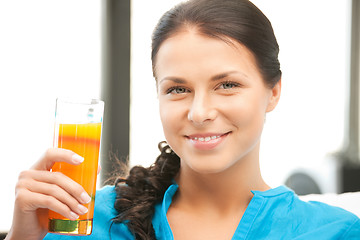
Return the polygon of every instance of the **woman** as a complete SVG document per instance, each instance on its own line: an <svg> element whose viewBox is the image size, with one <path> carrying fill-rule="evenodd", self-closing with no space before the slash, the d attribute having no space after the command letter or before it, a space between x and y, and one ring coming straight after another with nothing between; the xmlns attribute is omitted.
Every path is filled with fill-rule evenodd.
<svg viewBox="0 0 360 240"><path fill-rule="evenodd" d="M115 185L106 187L98 191L96 199L93 234L85 239L283 239L355 239L360 237L360 220L354 215L344 210L319 203L308 203L300 201L294 193L285 187L270 188L262 178L259 166L259 155L260 139L266 115L275 108L279 100L281 89L281 73L278 58L279 48L270 21L248 0L191 0L172 9L161 18L153 34L152 54L153 70L157 85L160 115L167 143L160 143L161 154L151 168L134 167L126 179L119 178ZM51 148L32 170L24 172L20 175L15 206L13 225L7 239L42 239L46 234L46 209L51 209L73 220L84 212L81 204L89 200L80 186L63 176L56 176L48 171L54 162L59 161L78 164L76 155L70 151ZM73 239L73 237L48 234L44 239ZM58 189L50 194L48 188Z"/></svg>

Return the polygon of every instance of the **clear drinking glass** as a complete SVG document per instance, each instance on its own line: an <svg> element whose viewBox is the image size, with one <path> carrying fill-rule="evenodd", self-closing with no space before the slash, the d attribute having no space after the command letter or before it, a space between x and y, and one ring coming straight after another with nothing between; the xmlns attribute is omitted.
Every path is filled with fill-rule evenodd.
<svg viewBox="0 0 360 240"><path fill-rule="evenodd" d="M70 100L57 98L56 102L54 142L54 147L68 149L85 158L82 164L76 166L66 163L55 163L51 171L56 172L61 172L75 181L80 184L91 197L91 202L83 206L88 207L88 212L74 221L66 218L55 212L49 210L49 232L73 235L91 235L93 218L97 174L99 154L103 118L104 106L104 102L96 99L82 100Z"/></svg>

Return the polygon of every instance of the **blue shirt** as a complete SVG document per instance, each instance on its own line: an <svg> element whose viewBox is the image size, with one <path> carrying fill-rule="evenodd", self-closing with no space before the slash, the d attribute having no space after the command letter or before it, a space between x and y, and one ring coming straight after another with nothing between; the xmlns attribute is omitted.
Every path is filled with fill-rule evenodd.
<svg viewBox="0 0 360 240"><path fill-rule="evenodd" d="M312 240L354 239L360 239L360 219L355 215L340 208L331 206L318 202L307 202L301 201L293 191L284 186L281 186L264 192L258 191L251 191L254 195L247 208L231 240L270 239L278 240L281 239ZM113 186L107 186L98 191L96 195L93 229L91 236L80 236L76 237L60 235L49 234L44 238L47 240L55 239L60 240L91 240L108 239L117 240L115 239L134 240L133 236L125 224L121 223L112 223L112 219L118 214L114 207L116 193ZM169 187L164 196L162 203L155 205L155 213L152 221L157 239L172 240L173 236L166 215L167 211L178 188L178 185L174 184Z"/></svg>

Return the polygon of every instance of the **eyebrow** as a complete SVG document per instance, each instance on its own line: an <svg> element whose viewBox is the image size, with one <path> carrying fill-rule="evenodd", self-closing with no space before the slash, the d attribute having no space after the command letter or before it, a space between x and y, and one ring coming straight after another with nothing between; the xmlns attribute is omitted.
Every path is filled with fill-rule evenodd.
<svg viewBox="0 0 360 240"><path fill-rule="evenodd" d="M230 71L222 73L213 76L209 79L211 79L211 81L216 81L224 78L227 77L232 74L239 74L246 78L247 78L247 75L241 72L237 71ZM170 76L169 76L162 78L159 82L159 84L164 81L167 80L169 80L179 84L182 84L186 83L186 80L182 78L178 77Z"/></svg>
<svg viewBox="0 0 360 240"><path fill-rule="evenodd" d="M162 78L159 82L159 84L164 81L167 80L173 81L174 82L180 84L186 83L186 80L182 78L170 76Z"/></svg>
<svg viewBox="0 0 360 240"><path fill-rule="evenodd" d="M244 73L237 71L229 71L227 72L221 73L216 75L211 78L212 81L216 81L227 77L232 74L239 74L245 77L247 77Z"/></svg>

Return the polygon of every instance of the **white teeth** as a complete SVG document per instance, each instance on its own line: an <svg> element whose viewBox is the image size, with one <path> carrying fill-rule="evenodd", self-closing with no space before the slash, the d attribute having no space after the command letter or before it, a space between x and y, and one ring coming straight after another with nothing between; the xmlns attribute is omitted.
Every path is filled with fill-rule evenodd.
<svg viewBox="0 0 360 240"><path fill-rule="evenodd" d="M220 137L221 136L210 136L206 137L205 138L203 137L194 137L193 140L197 141L206 142L212 140L213 140Z"/></svg>

